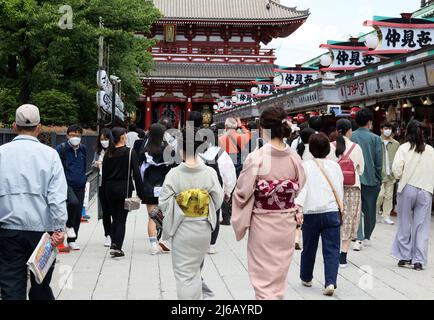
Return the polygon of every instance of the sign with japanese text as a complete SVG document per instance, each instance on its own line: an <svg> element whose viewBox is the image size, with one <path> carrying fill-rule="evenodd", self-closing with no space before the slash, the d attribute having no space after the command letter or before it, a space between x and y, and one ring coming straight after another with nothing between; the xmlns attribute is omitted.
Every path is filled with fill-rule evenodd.
<svg viewBox="0 0 434 320"><path fill-rule="evenodd" d="M288 100L288 108L293 108L306 106L313 105L320 103L320 99L317 90L310 92L304 94L296 95Z"/></svg>
<svg viewBox="0 0 434 320"><path fill-rule="evenodd" d="M350 100L356 100L361 99L368 96L367 87L366 81L355 81L357 82L350 83L345 85L340 88L340 97L344 99Z"/></svg>
<svg viewBox="0 0 434 320"><path fill-rule="evenodd" d="M256 97L264 97L272 95L276 92L273 84L269 83L259 83L257 84L258 88L258 95L257 93Z"/></svg>
<svg viewBox="0 0 434 320"><path fill-rule="evenodd" d="M427 79L430 86L434 86L434 63L431 63L426 65Z"/></svg>
<svg viewBox="0 0 434 320"><path fill-rule="evenodd" d="M427 80L424 66L414 68L392 72L386 74L367 81L368 92L369 96L376 96L390 93L401 92L416 89L422 88L427 86Z"/></svg>
<svg viewBox="0 0 434 320"><path fill-rule="evenodd" d="M318 79L319 77L319 71L313 70L282 70L276 69L275 72L276 76L281 77L282 81L282 85L279 86L279 89L287 89L302 85L308 84Z"/></svg>
<svg viewBox="0 0 434 320"><path fill-rule="evenodd" d="M237 98L237 102L232 104L239 105L247 104L253 102L252 97L252 96L251 92L234 92L234 94Z"/></svg>
<svg viewBox="0 0 434 320"><path fill-rule="evenodd" d="M416 50L427 47L434 44L434 25L433 28L429 29L395 28L393 27L379 27L382 34L382 39L381 44L378 50L387 51L399 51L403 50L408 51Z"/></svg>
<svg viewBox="0 0 434 320"><path fill-rule="evenodd" d="M404 53L428 47L434 44L434 19L424 19L412 18L410 13L409 15L403 14L401 18L374 17L374 21L365 21L364 26L373 26L379 35L380 42L375 50L371 51L370 54L385 54Z"/></svg>
<svg viewBox="0 0 434 320"><path fill-rule="evenodd" d="M361 50L335 49L331 49L334 58L332 65L329 66L328 70L350 70L365 67L365 66L379 62L378 58L368 55L363 55L368 50Z"/></svg>

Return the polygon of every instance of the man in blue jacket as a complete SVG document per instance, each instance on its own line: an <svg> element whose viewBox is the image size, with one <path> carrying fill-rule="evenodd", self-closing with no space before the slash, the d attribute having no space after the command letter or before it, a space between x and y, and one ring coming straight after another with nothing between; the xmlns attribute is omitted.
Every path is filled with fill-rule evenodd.
<svg viewBox="0 0 434 320"><path fill-rule="evenodd" d="M68 187L67 207L68 213L68 219L66 225L66 230L68 246L72 250L80 250L80 248L76 242L81 221L82 211L85 194L85 188L87 180L86 173L86 148L81 142L83 131L82 127L78 125L72 125L67 130L67 141L57 146L56 149L61 159L67 181Z"/></svg>
<svg viewBox="0 0 434 320"><path fill-rule="evenodd" d="M359 127L352 135L352 141L358 144L362 148L365 164L365 168L364 173L361 177L362 211L363 214L359 226L357 240L354 246L354 250L358 251L362 250L363 246L369 246L371 237L376 224L376 203L381 188L383 159L382 144L381 138L370 131L372 127L373 117L373 112L366 108L358 111L356 117L356 122Z"/></svg>

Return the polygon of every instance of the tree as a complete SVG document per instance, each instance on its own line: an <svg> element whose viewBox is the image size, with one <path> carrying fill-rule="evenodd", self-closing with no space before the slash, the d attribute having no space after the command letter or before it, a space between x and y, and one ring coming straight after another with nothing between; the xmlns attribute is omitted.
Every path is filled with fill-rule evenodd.
<svg viewBox="0 0 434 320"><path fill-rule="evenodd" d="M31 98L31 102L39 107L41 115L41 122L47 125L52 125L73 124L79 122L79 110L77 107L77 101L72 98L71 95L52 89L54 90L45 90L35 94Z"/></svg>
<svg viewBox="0 0 434 320"><path fill-rule="evenodd" d="M154 6L152 1L142 0L67 0L70 7L64 7L64 0L0 0L0 88L16 95L8 98L23 103L31 102L32 97L52 97L46 94L49 89L52 93L63 92L75 102L79 115L79 120L84 123L94 123L96 118L96 72L98 68L98 39L102 34L105 38L106 44L110 45L110 72L114 73L122 79L122 89L128 98L126 105L127 110L132 110L140 92L140 81L137 76L137 69L148 71L152 65L152 55L146 50L153 44L152 40L134 35L136 31L147 33L155 21L162 16ZM103 17L104 29L99 28L99 16ZM45 91L43 95L37 94Z"/></svg>

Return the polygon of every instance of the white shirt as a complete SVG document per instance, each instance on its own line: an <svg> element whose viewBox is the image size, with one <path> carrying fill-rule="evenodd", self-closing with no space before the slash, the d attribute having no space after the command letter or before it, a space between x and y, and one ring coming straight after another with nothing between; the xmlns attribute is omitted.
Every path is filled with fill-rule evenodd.
<svg viewBox="0 0 434 320"><path fill-rule="evenodd" d="M219 170L223 183L223 188L226 196L230 197L236 185L237 181L236 172L234 164L231 158L226 151L223 151L217 161L218 166ZM221 148L214 146L208 149L204 154L199 154L200 161L207 160L205 161L210 161L214 160Z"/></svg>
<svg viewBox="0 0 434 320"><path fill-rule="evenodd" d="M385 140L383 141L385 148L385 153L386 173L387 176L390 176L391 171L390 166L389 153L388 155L387 149L387 145L391 142L387 140Z"/></svg>
<svg viewBox="0 0 434 320"><path fill-rule="evenodd" d="M421 154L416 153L414 150L410 151L410 143L405 143L399 147L395 156L392 168L393 173L396 178L400 180L398 187L398 193L402 192L404 188L407 184L424 190L432 194L434 190L434 148L426 144L426 150Z"/></svg>
<svg viewBox="0 0 434 320"><path fill-rule="evenodd" d="M318 167L314 160L309 160L302 163L305 170L307 180L305 185L295 200L295 203L303 208L303 214L316 214L330 212L337 212L339 208L334 195L332 189ZM326 159L317 159L327 175L333 184L340 199L342 202L344 197L343 176L342 171L339 165L334 161Z"/></svg>
<svg viewBox="0 0 434 320"><path fill-rule="evenodd" d="M134 146L135 141L139 139L138 133L133 131L131 131L127 133L127 137L126 146L129 148L133 148Z"/></svg>

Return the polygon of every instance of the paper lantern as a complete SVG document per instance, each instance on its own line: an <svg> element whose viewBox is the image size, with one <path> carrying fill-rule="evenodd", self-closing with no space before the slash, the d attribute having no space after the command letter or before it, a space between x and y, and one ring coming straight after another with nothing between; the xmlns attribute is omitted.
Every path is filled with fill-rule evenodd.
<svg viewBox="0 0 434 320"><path fill-rule="evenodd" d="M350 114L353 119L357 118L356 117L356 115L359 110L362 110L358 107L353 107L352 109L351 107Z"/></svg>

